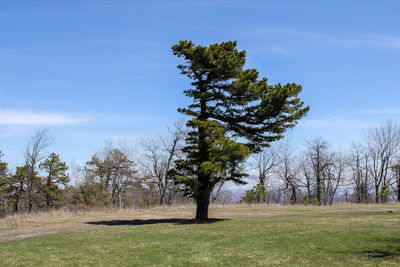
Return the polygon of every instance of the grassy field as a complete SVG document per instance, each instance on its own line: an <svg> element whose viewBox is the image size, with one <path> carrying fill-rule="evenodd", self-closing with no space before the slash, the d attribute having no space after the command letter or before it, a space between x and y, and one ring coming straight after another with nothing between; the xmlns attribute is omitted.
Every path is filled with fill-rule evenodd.
<svg viewBox="0 0 400 267"><path fill-rule="evenodd" d="M213 207L211 212L216 218L218 214L247 215L242 217L225 217L201 224L185 218L172 220L168 219L135 219L110 221L105 218L101 220L92 220L87 224L104 226L103 228L54 234L0 243L0 265L5 266L227 266L273 266L277 265L340 266L357 266L361 265L372 266L400 266L400 215L382 211L369 211L399 206L369 206L347 205L349 206L319 207L239 206ZM157 209L147 213L164 214L167 210ZM190 212L193 207L180 207L185 212ZM270 211L277 212L262 216L257 214Z"/></svg>

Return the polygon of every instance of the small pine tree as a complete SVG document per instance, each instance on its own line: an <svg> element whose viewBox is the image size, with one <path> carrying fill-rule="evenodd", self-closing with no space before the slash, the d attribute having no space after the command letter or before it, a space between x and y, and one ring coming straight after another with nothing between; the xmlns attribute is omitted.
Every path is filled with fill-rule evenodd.
<svg viewBox="0 0 400 267"><path fill-rule="evenodd" d="M63 194L62 196L63 188L60 186L64 186L70 181L69 176L66 172L68 169L66 163L61 161L59 155L55 154L56 153L51 153L47 159L39 165L40 169L46 172L47 176L44 180L43 190L45 195L46 201L46 209L48 210L54 207L57 201L63 201Z"/></svg>
<svg viewBox="0 0 400 267"><path fill-rule="evenodd" d="M382 200L383 203L385 203L389 201L390 201L390 196L392 195L392 191L390 190L389 185L386 185L382 186L382 187L380 191L379 196Z"/></svg>
<svg viewBox="0 0 400 267"><path fill-rule="evenodd" d="M249 204L256 203L264 203L266 200L266 190L264 185L257 184L256 186L249 190L246 190L245 195L242 199L245 202Z"/></svg>

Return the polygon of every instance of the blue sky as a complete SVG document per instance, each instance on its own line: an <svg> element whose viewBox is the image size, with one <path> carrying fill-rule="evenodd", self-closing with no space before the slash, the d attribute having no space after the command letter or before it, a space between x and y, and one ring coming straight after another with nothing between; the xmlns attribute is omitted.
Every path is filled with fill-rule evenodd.
<svg viewBox="0 0 400 267"><path fill-rule="evenodd" d="M218 1L1 1L0 7L0 149L5 155L4 159L14 166L22 163L22 150L28 138L37 127L49 126L56 142L48 149L60 154L62 159L68 162L83 163L109 139L130 141L140 136L166 133L166 127L182 116L175 110L191 102L181 93L190 86L190 81L179 74L176 66L181 61L171 54L171 46L181 40L190 40L203 45L229 40L237 40L239 48L247 51L247 68L256 68L272 83L296 82L303 86L302 98L311 108L309 115L289 134L296 143L303 144L303 140L322 136L334 146L344 147L360 138L365 130L389 119L399 123L400 111L400 36L399 1L370 1L366 0L338 1Z"/></svg>

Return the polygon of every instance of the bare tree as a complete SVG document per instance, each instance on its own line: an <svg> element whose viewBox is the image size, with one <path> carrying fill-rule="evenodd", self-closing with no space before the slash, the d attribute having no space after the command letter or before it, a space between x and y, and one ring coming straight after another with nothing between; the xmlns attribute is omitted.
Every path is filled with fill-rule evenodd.
<svg viewBox="0 0 400 267"><path fill-rule="evenodd" d="M302 176L302 179L298 179L298 185L307 189L307 193L304 200L307 202L313 202L319 205L332 205L334 199L338 189L343 184L347 167L347 162L345 157L342 153L333 151L330 150L326 141L325 142L321 137L307 142L307 152L302 152L299 161L299 166L297 172L299 176Z"/></svg>
<svg viewBox="0 0 400 267"><path fill-rule="evenodd" d="M210 197L213 204L227 204L234 203L234 198L232 197L234 194L231 190L231 189L226 188L223 183L219 183L215 188Z"/></svg>
<svg viewBox="0 0 400 267"><path fill-rule="evenodd" d="M326 162L326 167L324 171L323 187L324 197L324 205L332 205L338 188L344 181L344 176L346 171L347 163L345 156L341 153L337 152L331 152Z"/></svg>
<svg viewBox="0 0 400 267"><path fill-rule="evenodd" d="M399 126L395 125L390 121L380 126L369 130L366 136L366 140L368 148L368 153L369 159L368 170L374 182L375 194L375 200L378 204L379 200L384 203L385 197L383 191L389 186L390 178L389 174L391 162L399 151L400 147L400 130Z"/></svg>
<svg viewBox="0 0 400 267"><path fill-rule="evenodd" d="M276 171L277 175L283 182L283 190L288 190L290 195L290 203L293 204L297 203L299 200L299 190L298 173L297 175L298 168L296 165L296 161L293 150L290 146L289 143L285 143L280 150L279 159L279 163L278 167Z"/></svg>
<svg viewBox="0 0 400 267"><path fill-rule="evenodd" d="M279 165L280 161L281 145L280 143L274 143L260 152L252 156L254 162L253 164L257 172L257 177L256 177L258 184L265 186L270 175L274 173L274 168Z"/></svg>
<svg viewBox="0 0 400 267"><path fill-rule="evenodd" d="M53 143L54 137L49 134L49 128L42 128L35 131L28 141L25 147L24 152L25 164L27 168L26 190L28 203L28 209L31 213L36 203L36 207L40 201L40 196L39 192L40 188L40 178L38 175L38 165L40 161L44 158L43 154L43 150Z"/></svg>
<svg viewBox="0 0 400 267"><path fill-rule="evenodd" d="M394 162L391 167L393 174L393 175L395 182L393 187L395 186L395 188L393 188L396 194L397 198L397 201L400 202L400 156L398 156Z"/></svg>
<svg viewBox="0 0 400 267"><path fill-rule="evenodd" d="M358 203L366 203L368 200L369 175L368 166L368 150L360 144L353 143L350 149L349 161L349 165L352 171L351 175L354 186L354 190L355 200Z"/></svg>
<svg viewBox="0 0 400 267"><path fill-rule="evenodd" d="M257 202L267 202L266 193L266 189L268 181L272 178L275 172L275 168L280 164L280 156L279 156L281 148L281 143L274 143L265 148L260 152L251 156L250 163L250 168L256 172L253 176L257 183L255 187L258 192Z"/></svg>
<svg viewBox="0 0 400 267"><path fill-rule="evenodd" d="M313 169L311 165L310 167L309 161L307 157L300 157L299 155L298 159L298 163L297 172L300 177L299 180L299 186L304 188L306 189L306 193L304 197L304 201L305 203L309 203L312 201L314 193L315 182L312 175L313 175ZM306 155L307 153L302 151L301 155Z"/></svg>
<svg viewBox="0 0 400 267"><path fill-rule="evenodd" d="M316 199L318 205L322 205L323 197L322 192L323 194L324 178L324 172L329 163L326 161L327 157L327 151L328 145L326 141L321 138L317 138L307 143L308 150L306 156L307 154L307 161L312 168L312 174L315 178L316 192ZM309 177L310 173L306 176Z"/></svg>
<svg viewBox="0 0 400 267"><path fill-rule="evenodd" d="M212 203L221 202L221 197L225 191L223 190L224 182L219 182L215 187L213 191L212 191L210 196L210 200Z"/></svg>
<svg viewBox="0 0 400 267"><path fill-rule="evenodd" d="M176 186L170 178L169 173L175 166L175 161L181 157L181 151L185 137L185 131L183 127L183 122L176 122L172 130L169 130L169 135L165 137L153 137L141 140L140 143L142 147L144 155L144 159L141 163L142 169L144 170L144 174L148 177L150 182L156 185L158 190L160 199L159 200L160 205L165 204L171 205L172 201L179 190L178 186Z"/></svg>

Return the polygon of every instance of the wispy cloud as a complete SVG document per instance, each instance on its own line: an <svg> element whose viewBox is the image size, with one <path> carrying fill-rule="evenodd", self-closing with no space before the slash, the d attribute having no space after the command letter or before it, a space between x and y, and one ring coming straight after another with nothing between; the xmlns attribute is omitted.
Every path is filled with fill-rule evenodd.
<svg viewBox="0 0 400 267"><path fill-rule="evenodd" d="M375 34L352 34L351 36L347 35L339 35L322 33L310 31L296 30L280 28L264 28L260 28L248 29L243 29L243 33L247 35L255 35L259 36L263 35L267 36L272 35L277 35L291 37L299 39L311 40L315 43L322 43L328 45L350 47L361 47L365 46L374 47L389 47L397 49L400 49L400 36L394 36Z"/></svg>
<svg viewBox="0 0 400 267"><path fill-rule="evenodd" d="M365 38L371 42L377 45L386 46L396 48L400 48L400 36L394 36L376 35L365 35Z"/></svg>
<svg viewBox="0 0 400 267"><path fill-rule="evenodd" d="M60 113L48 112L40 112L29 110L4 109L0 109L0 125L52 125L73 124L82 123L88 120L87 116L79 115L72 115Z"/></svg>
<svg viewBox="0 0 400 267"><path fill-rule="evenodd" d="M275 45L270 45L268 46L268 50L274 53L287 54L291 54L292 50L284 46L280 45L277 45L273 44Z"/></svg>
<svg viewBox="0 0 400 267"><path fill-rule="evenodd" d="M228 0L213 0L193 1L189 1L184 0L180 1L161 1L157 2L147 1L130 1L124 2L120 4L113 4L112 9L119 9L124 8L122 9L137 8L168 8L191 7L197 7L195 8L204 7L218 6L223 5L232 4L236 1ZM101 4L97 4L98 7L103 7L105 6ZM108 3L106 3L106 7L109 7Z"/></svg>
<svg viewBox="0 0 400 267"><path fill-rule="evenodd" d="M351 119L347 119L339 117L328 117L328 118L309 120L305 120L301 121L299 125L304 127L319 128L332 128L351 129L355 129L368 128L373 127L377 125L377 123L370 121L366 121Z"/></svg>
<svg viewBox="0 0 400 267"><path fill-rule="evenodd" d="M168 75L173 73L172 72L168 72L164 73L152 74L145 75L141 75L124 78L111 80L114 82L126 81L130 80L134 80L138 79L147 78L163 76Z"/></svg>
<svg viewBox="0 0 400 267"><path fill-rule="evenodd" d="M35 17L52 17L73 16L85 16L89 15L96 14L95 11L91 11L87 10L85 11L79 10L63 11L57 10L37 11L39 10L27 12L28 11L18 11L10 10L6 11L2 10L1 12L0 10L0 19L18 18Z"/></svg>
<svg viewBox="0 0 400 267"><path fill-rule="evenodd" d="M160 123L164 123L169 120L168 116L159 115L143 114L131 114L127 113L123 114L119 113L96 113L90 112L90 124L105 124L108 126L114 126L130 124L131 125L147 125L151 124L160 125Z"/></svg>
<svg viewBox="0 0 400 267"><path fill-rule="evenodd" d="M270 44L266 43L259 45L251 44L251 52L254 54L258 54L258 55L262 54L271 55L292 55L294 51L286 46L277 44Z"/></svg>
<svg viewBox="0 0 400 267"><path fill-rule="evenodd" d="M25 49L55 49L76 48L91 45L111 45L122 46L145 47L165 47L165 45L159 42L152 41L148 40L139 40L127 38L105 38L101 39L84 39L80 40L58 41L48 42L50 41L42 42L38 42L26 44L20 44Z"/></svg>
<svg viewBox="0 0 400 267"><path fill-rule="evenodd" d="M388 116L393 115L400 115L400 108L392 108L388 109L370 109L362 111L363 114L374 115L384 115Z"/></svg>

